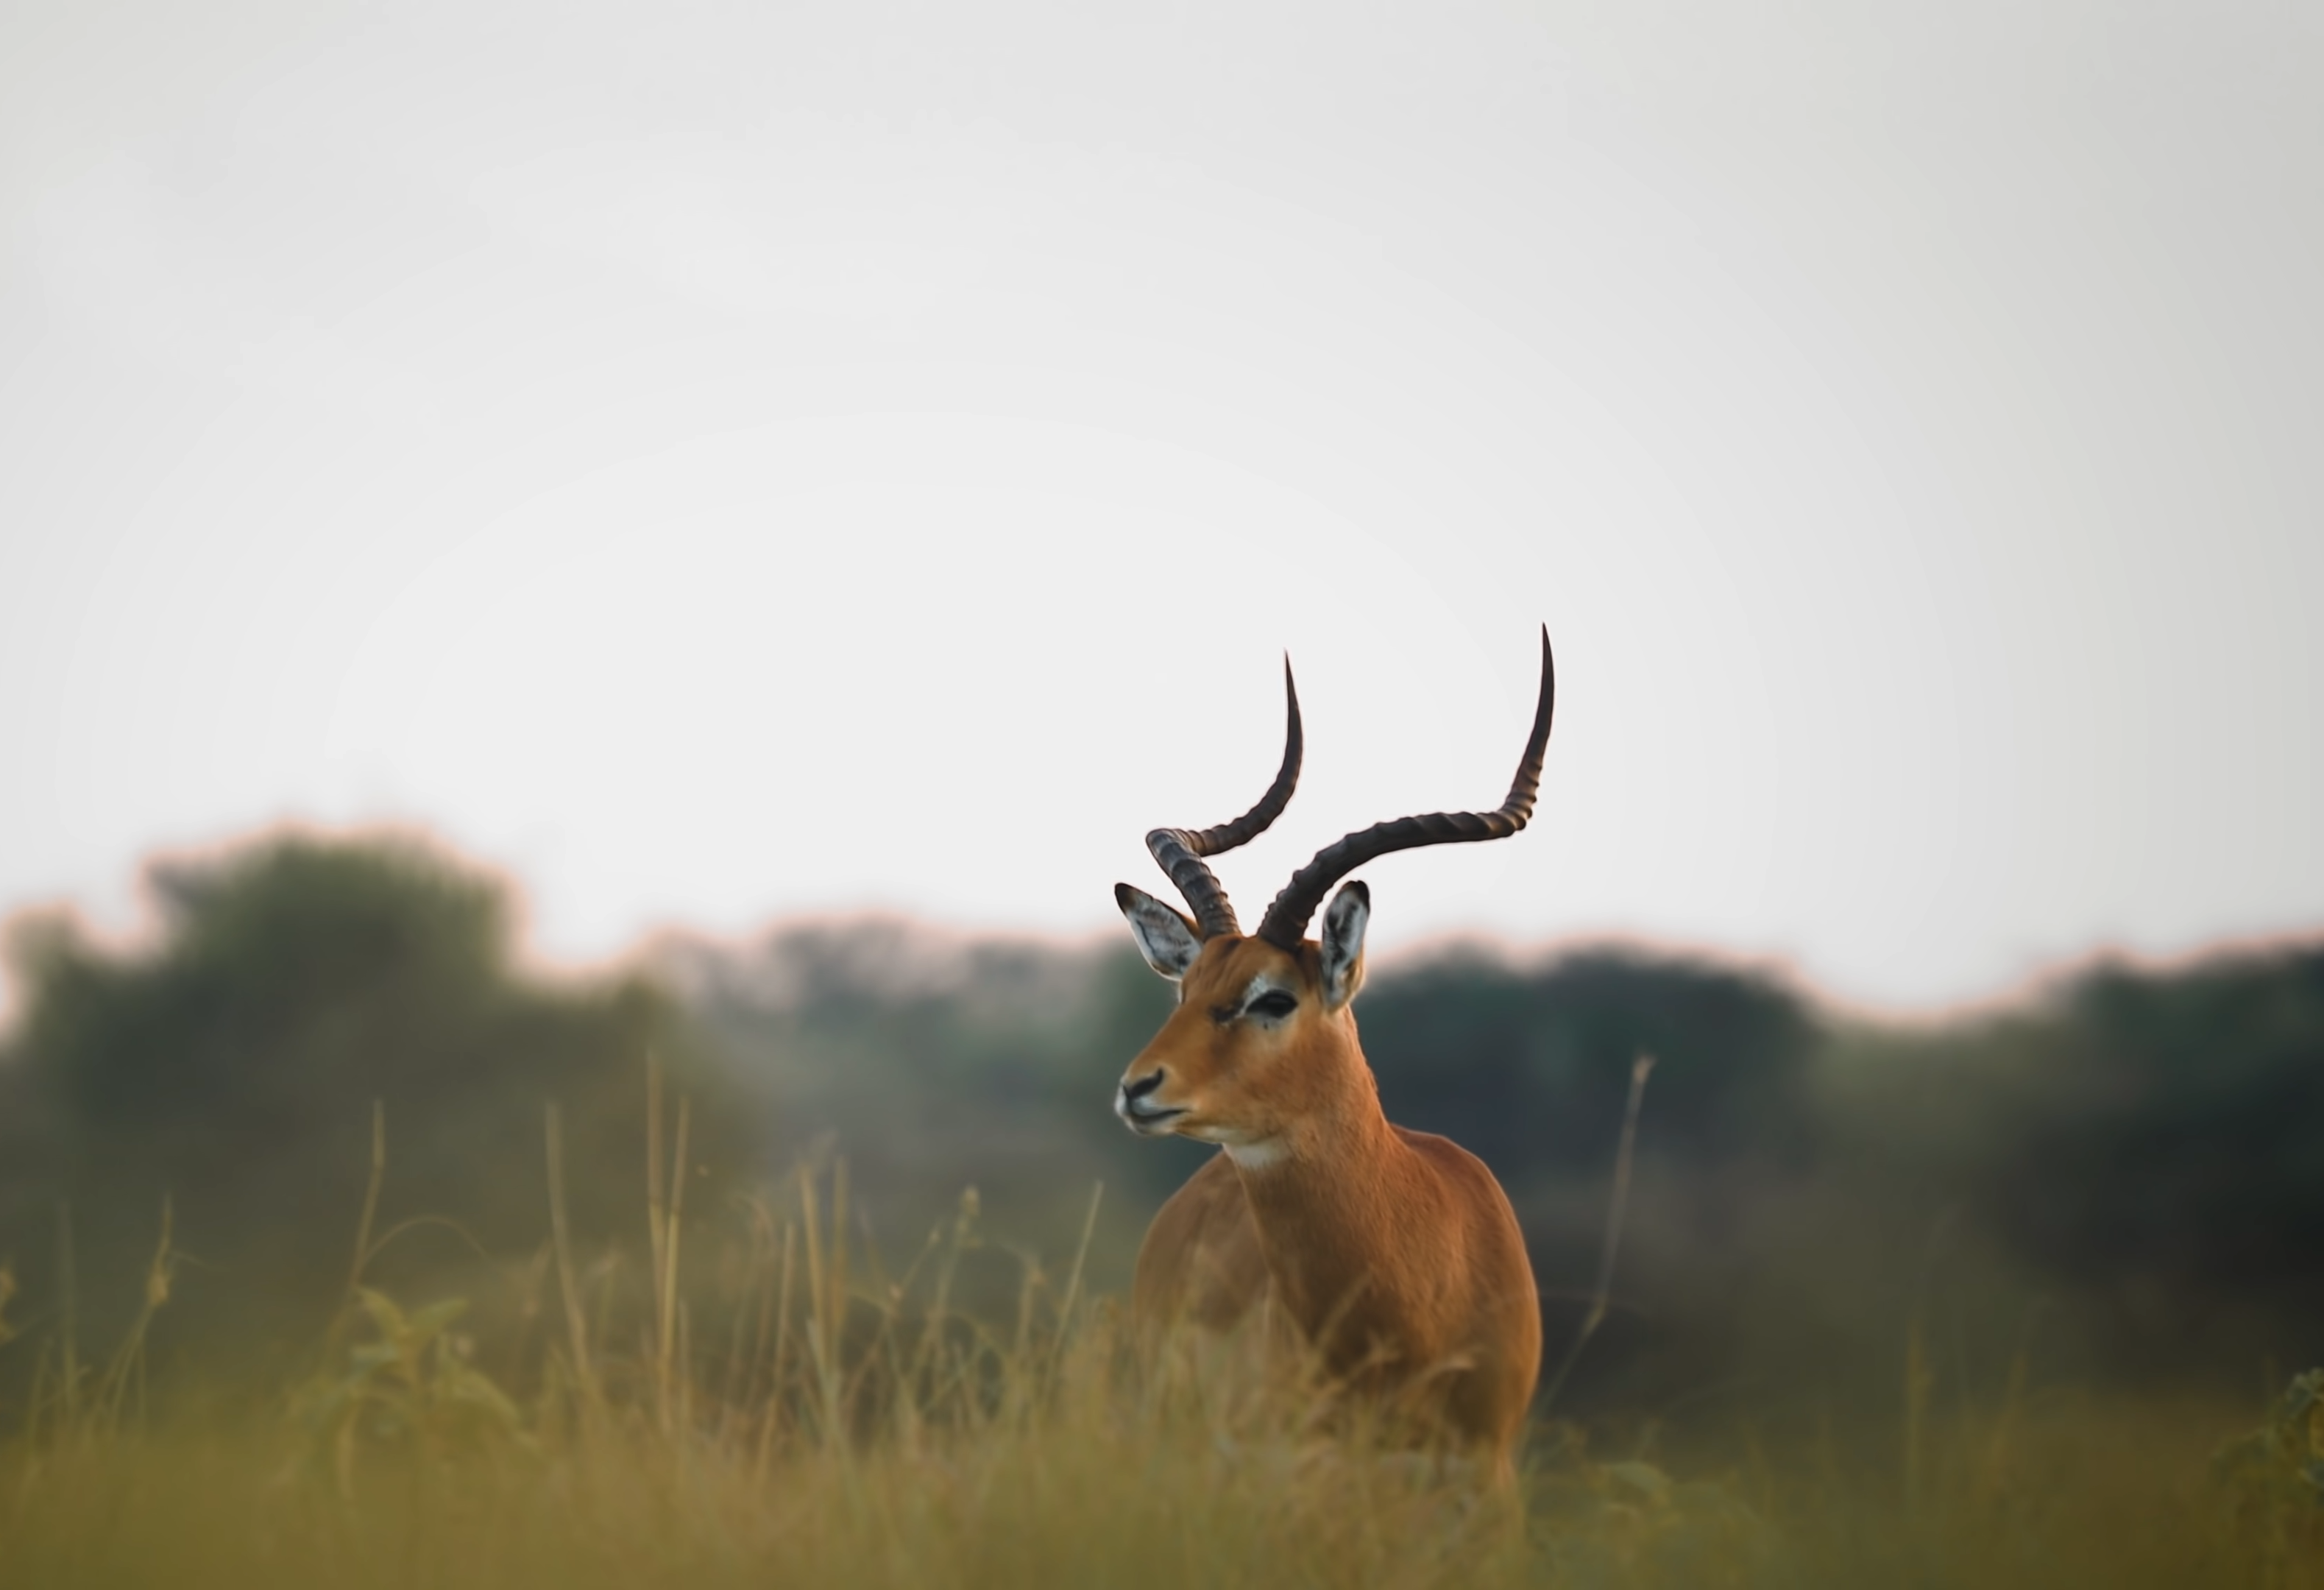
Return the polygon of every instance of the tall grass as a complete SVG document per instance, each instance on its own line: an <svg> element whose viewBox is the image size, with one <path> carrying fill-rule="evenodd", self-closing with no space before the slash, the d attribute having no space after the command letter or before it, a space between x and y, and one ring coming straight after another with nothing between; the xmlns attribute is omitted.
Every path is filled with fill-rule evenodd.
<svg viewBox="0 0 2324 1590"><path fill-rule="evenodd" d="M687 1205L687 1105L667 1106L658 1070L649 1079L644 1255L586 1251L567 1222L558 1122L548 1117L543 1252L508 1269L499 1298L394 1299L367 1284L386 1143L375 1121L372 1177L339 1317L273 1394L166 1395L146 1377L148 1327L169 1301L177 1259L166 1213L141 1313L111 1354L85 1358L69 1296L40 1341L9 1340L10 1283L0 1271L0 1350L44 1354L15 1434L0 1446L0 1582L11 1585L2041 1585L2324 1587L2324 1545L2287 1474L2311 1457L2296 1430L2261 1443L2260 1482L2216 1483L2208 1458L2244 1415L2212 1406L2045 1396L2017 1380L1997 1407L1944 1407L1916 1332L1906 1336L1901 1455L1879 1461L1842 1419L1823 1438L1776 1451L1738 1428L1723 1456L1675 1479L1636 1440L1618 1451L1568 1424L1536 1430L1518 1508L1499 1506L1458 1469L1398 1453L1312 1381L1197 1342L1145 1358L1130 1352L1114 1300L1084 1295L1084 1252L1056 1273L1025 1257L1013 1317L971 1319L951 1304L962 1264L987 1259L973 1193L895 1274L859 1230L843 1165L809 1165L763 1196L715 1210Z"/></svg>

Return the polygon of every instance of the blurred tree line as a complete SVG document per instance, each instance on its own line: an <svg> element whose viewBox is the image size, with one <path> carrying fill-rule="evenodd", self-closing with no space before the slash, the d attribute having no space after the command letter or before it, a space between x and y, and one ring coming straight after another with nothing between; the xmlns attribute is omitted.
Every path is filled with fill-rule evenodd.
<svg viewBox="0 0 2324 1590"><path fill-rule="evenodd" d="M643 1244L642 1057L653 1050L692 1105L693 1211L715 1220L802 1163L844 1160L857 1226L900 1267L973 1185L991 1245L965 1295L999 1311L1028 1271L1068 1265L1102 1181L1087 1277L1101 1290L1125 1287L1145 1220L1209 1150L1131 1139L1111 1116L1112 1084L1170 1003L1130 948L951 937L892 920L785 929L742 948L672 937L621 974L549 979L516 963L510 896L490 875L415 842L287 837L148 874L160 930L143 948L105 948L60 915L20 918L8 939L19 1016L0 1050L0 1252L33 1300L59 1294L60 1209L68 1206L85 1311L131 1308L167 1196L187 1254L169 1327L189 1343L211 1330L270 1352L318 1328L346 1282L377 1100L388 1126L380 1279L457 1291L540 1262L548 1223L542 1106L560 1108L574 1227L587 1243ZM1895 1386L1910 1332L1960 1391L1997 1388L2020 1354L2051 1376L2258 1381L2264 1367L2324 1357L2324 957L2314 946L2225 956L2168 974L2101 964L2015 1009L1943 1025L1889 1028L1841 1019L1763 972L1631 949L1595 949L1532 964L1475 949L1376 974L1356 1007L1391 1119L1452 1136L1489 1161L1508 1188L1531 1241L1554 1355L1586 1310L1631 1059L1655 1054L1614 1312L1575 1386L1579 1406L1775 1418Z"/></svg>
<svg viewBox="0 0 2324 1590"><path fill-rule="evenodd" d="M290 837L203 861L155 864L144 877L158 930L150 948L101 947L67 914L32 914L12 924L6 948L18 996L17 1021L0 1050L0 1247L25 1296L60 1309L69 1261L82 1315L97 1329L134 1306L168 1199L182 1262L164 1336L186 1327L262 1360L317 1332L345 1289L371 1168L374 1105L384 1122L390 1161L374 1230L389 1234L375 1276L451 1280L538 1246L546 1221L544 1105L558 1105L569 1158L594 1169L634 1163L641 1055L661 1052L690 1086L715 1093L715 1076L670 996L635 971L584 983L548 984L516 968L511 898L493 878L410 839L346 841ZM641 1178L576 1177L569 1195L579 1222L606 1230L638 1205ZM756 1145L745 1117L706 1111L705 1153L747 1162Z"/></svg>

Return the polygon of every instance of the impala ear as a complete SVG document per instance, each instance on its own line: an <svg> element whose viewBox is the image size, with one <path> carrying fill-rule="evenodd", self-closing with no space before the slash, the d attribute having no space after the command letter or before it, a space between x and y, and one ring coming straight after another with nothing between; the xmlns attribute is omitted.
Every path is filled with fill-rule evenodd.
<svg viewBox="0 0 2324 1590"><path fill-rule="evenodd" d="M1201 944L1194 921L1162 901L1126 883L1115 885L1116 901L1130 926L1139 948L1148 965L1160 975L1175 983L1180 980L1200 953Z"/></svg>
<svg viewBox="0 0 2324 1590"><path fill-rule="evenodd" d="M1349 1003L1363 981L1363 944L1370 907L1368 884L1359 880L1342 886L1325 910L1320 943L1323 989L1327 1008L1334 1011Z"/></svg>

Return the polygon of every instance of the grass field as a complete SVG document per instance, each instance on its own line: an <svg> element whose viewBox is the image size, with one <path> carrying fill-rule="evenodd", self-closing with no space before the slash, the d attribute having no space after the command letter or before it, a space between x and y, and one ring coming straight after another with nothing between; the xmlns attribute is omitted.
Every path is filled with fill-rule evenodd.
<svg viewBox="0 0 2324 1590"><path fill-rule="evenodd" d="M733 1233L684 1207L684 1111L665 1163L657 1118L642 1259L584 1258L565 1229L552 1121L550 1242L517 1280L514 1308L392 1299L363 1284L381 1234L365 1214L340 1319L271 1387L199 1390L198 1373L148 1373L147 1331L168 1308L177 1263L165 1227L136 1322L102 1354L83 1357L68 1298L48 1328L8 1341L6 1283L0 1280L0 1344L38 1364L0 1456L0 1582L12 1586L1025 1585L2120 1586L2324 1586L2323 1408L2311 1380L2224 1462L2214 1455L2264 1422L2263 1410L2200 1401L2080 1396L2015 1383L1989 1408L1945 1407L1908 1334L1893 1406L1837 1412L1812 1438L1763 1439L1748 1426L1692 1433L1683 1455L1540 1419L1516 1508L1477 1494L1465 1475L1383 1447L1313 1391L1126 1353L1113 1301L1083 1294L1080 1259L1054 1277L1028 1266L1015 1318L979 1324L951 1308L955 1268L976 1242L973 1199L904 1273L890 1277L849 1235L844 1175L799 1175L780 1198L742 1209Z"/></svg>
<svg viewBox="0 0 2324 1590"><path fill-rule="evenodd" d="M1078 1393L1049 1414L923 1443L758 1455L745 1444L662 1435L642 1420L461 1451L423 1447L368 1457L350 1490L305 1464L288 1432L246 1422L116 1436L9 1454L3 1577L17 1585L2305 1585L2321 1581L2314 1535L2241 1536L2186 1454L2213 1433L2202 1419L2166 1410L2117 1410L2031 1422L2013 1437L2005 1475L1950 1479L1911 1509L1869 1476L1777 1467L1683 1484L1626 1465L1535 1474L1526 1535L1516 1538L1467 1498L1394 1464L1283 1443L1218 1444L1198 1427L1155 1428ZM1956 1450L1975 1456L1990 1431L1962 1431Z"/></svg>

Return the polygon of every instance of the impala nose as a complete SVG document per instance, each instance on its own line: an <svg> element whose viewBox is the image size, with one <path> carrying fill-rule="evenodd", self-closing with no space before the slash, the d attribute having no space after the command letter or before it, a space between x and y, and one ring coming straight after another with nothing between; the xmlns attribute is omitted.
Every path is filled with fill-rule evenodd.
<svg viewBox="0 0 2324 1590"><path fill-rule="evenodd" d="M1148 1135L1157 1130L1167 1130L1162 1124L1185 1114L1184 1109L1148 1106L1140 1102L1157 1090L1167 1079L1167 1069L1158 1068L1147 1077L1120 1084L1114 1106L1116 1113L1133 1131Z"/></svg>

